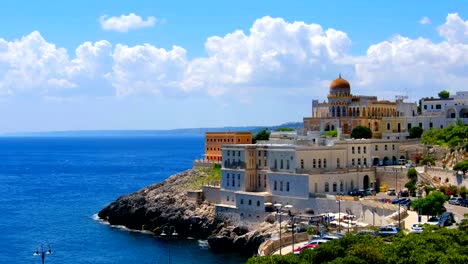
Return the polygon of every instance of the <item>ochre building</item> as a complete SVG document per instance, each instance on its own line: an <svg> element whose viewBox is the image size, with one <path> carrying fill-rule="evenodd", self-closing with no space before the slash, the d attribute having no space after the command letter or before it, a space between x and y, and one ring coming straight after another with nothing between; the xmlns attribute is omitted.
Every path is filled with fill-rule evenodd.
<svg viewBox="0 0 468 264"><path fill-rule="evenodd" d="M212 162L222 162L222 156L221 149L223 144L252 144L252 132L205 132L205 159Z"/></svg>
<svg viewBox="0 0 468 264"><path fill-rule="evenodd" d="M390 117L397 117L401 115L397 106L403 101L398 99L395 103L385 100L378 100L376 96L372 96L352 95L350 85L348 81L344 79L340 76L331 82L328 97L328 101L320 103L316 100L312 100L312 115L303 119L305 131L318 131L322 132L341 128L344 135L349 135L354 127L359 126L365 126L371 129L374 138L381 138L382 134L381 129L381 122L383 118Z"/></svg>

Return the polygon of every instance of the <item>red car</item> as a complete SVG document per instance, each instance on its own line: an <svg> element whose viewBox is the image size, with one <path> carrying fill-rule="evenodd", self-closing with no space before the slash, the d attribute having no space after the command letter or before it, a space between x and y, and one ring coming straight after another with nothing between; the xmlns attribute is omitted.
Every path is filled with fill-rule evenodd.
<svg viewBox="0 0 468 264"><path fill-rule="evenodd" d="M329 242L329 240L319 239L315 240L313 240L308 243L304 245L299 247L293 251L294 254L298 254L303 250L308 248L309 249L313 249L321 244L328 242Z"/></svg>

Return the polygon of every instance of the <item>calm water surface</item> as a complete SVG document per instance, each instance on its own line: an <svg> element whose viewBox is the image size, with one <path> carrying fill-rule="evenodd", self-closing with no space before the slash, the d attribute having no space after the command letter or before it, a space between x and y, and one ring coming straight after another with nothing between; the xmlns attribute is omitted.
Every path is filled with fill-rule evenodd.
<svg viewBox="0 0 468 264"><path fill-rule="evenodd" d="M191 263L242 263L246 259L233 254L215 254L208 250L206 241L191 240L163 241L146 234L132 232L110 227L92 218L98 211L121 195L136 191L150 184L162 181L170 175L190 168L193 160L202 157L204 146L203 137L150 137L146 138L0 138L0 263L40 263L40 258L31 255L41 243L49 243L55 253L46 257L46 263L170 263Z"/></svg>

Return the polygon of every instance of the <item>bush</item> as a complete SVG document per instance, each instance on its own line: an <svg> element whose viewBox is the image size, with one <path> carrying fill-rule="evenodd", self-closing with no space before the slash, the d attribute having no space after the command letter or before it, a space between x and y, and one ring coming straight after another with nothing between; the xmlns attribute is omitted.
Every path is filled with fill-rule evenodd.
<svg viewBox="0 0 468 264"><path fill-rule="evenodd" d="M364 126L358 126L354 128L351 133L351 138L359 139L363 138L367 139L372 138L372 133L370 129Z"/></svg>

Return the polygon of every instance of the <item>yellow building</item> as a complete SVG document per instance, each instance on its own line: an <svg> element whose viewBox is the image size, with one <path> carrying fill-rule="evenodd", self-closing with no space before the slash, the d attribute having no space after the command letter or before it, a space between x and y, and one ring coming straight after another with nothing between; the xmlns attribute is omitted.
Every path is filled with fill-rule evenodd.
<svg viewBox="0 0 468 264"><path fill-rule="evenodd" d="M205 159L212 162L221 162L222 160L221 148L223 144L252 144L252 132L205 132Z"/></svg>
<svg viewBox="0 0 468 264"><path fill-rule="evenodd" d="M331 83L327 102L319 103L317 99L312 101L312 113L311 117L304 117L304 127L306 131L318 131L322 132L341 128L344 135L349 135L355 126L365 126L371 129L374 138L380 138L382 135L382 119L389 117L398 117L399 113L397 110L400 101L392 102L385 100L378 100L376 96L372 96L352 95L350 85L348 81L344 79L340 76Z"/></svg>

